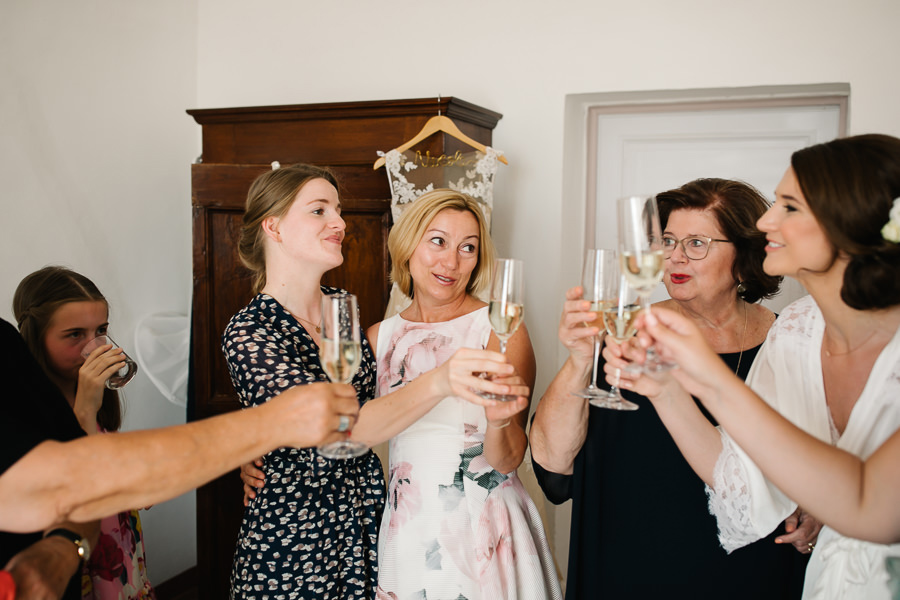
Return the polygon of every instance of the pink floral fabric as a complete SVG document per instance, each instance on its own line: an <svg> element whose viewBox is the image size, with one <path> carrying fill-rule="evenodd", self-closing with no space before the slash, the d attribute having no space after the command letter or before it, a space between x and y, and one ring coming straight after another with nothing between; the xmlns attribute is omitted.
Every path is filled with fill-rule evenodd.
<svg viewBox="0 0 900 600"><path fill-rule="evenodd" d="M561 598L556 572L537 510L515 473L504 475L493 470L482 453L486 424L483 408L456 397L448 397L390 441L390 477L387 502L379 538L379 571L377 600L416 598L451 598L455 600L540 600ZM377 344L377 395L383 395L407 384L418 376L443 364L461 347L485 348L491 332L486 307L443 323L415 323L395 316L381 323Z"/></svg>
<svg viewBox="0 0 900 600"><path fill-rule="evenodd" d="M82 600L137 600L150 599L155 600L156 596L148 579L140 519L138 511L134 510L107 517L101 521L100 534L97 546L92 551L90 560L84 566L82 576Z"/></svg>

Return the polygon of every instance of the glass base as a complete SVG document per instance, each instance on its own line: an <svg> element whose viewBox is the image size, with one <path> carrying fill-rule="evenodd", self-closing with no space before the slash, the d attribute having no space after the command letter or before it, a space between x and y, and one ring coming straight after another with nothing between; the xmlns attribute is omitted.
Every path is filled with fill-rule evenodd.
<svg viewBox="0 0 900 600"><path fill-rule="evenodd" d="M496 394L473 389L474 393L483 398L496 401L507 402L516 400L519 396L511 395Z"/></svg>
<svg viewBox="0 0 900 600"><path fill-rule="evenodd" d="M369 449L368 446L360 442L345 440L346 441L334 442L319 447L318 451L321 456L333 460L344 460L361 456L367 453Z"/></svg>
<svg viewBox="0 0 900 600"><path fill-rule="evenodd" d="M473 388L470 388L475 394L485 399L506 402L517 400L518 396L512 395L497 394ZM477 376L482 379L491 379L487 373L481 373Z"/></svg>
<svg viewBox="0 0 900 600"><path fill-rule="evenodd" d="M622 396L620 391L617 387L613 387L602 396L597 398L592 398L589 402L592 406L615 410L630 411L639 410L639 405L627 400Z"/></svg>
<svg viewBox="0 0 900 600"><path fill-rule="evenodd" d="M495 400L503 402L508 402L515 401L519 396L511 395L495 394L491 397Z"/></svg>
<svg viewBox="0 0 900 600"><path fill-rule="evenodd" d="M601 408L624 411L634 411L639 409L639 405L624 399L596 398L589 401L589 403L593 406Z"/></svg>
<svg viewBox="0 0 900 600"><path fill-rule="evenodd" d="M572 393L574 395L582 398L593 399L603 398L607 396L609 392L607 390L597 387L593 387L589 386Z"/></svg>

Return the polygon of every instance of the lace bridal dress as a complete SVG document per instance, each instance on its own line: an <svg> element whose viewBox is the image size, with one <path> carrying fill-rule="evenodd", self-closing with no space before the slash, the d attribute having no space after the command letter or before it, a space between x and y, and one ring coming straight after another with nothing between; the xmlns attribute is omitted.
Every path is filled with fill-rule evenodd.
<svg viewBox="0 0 900 600"><path fill-rule="evenodd" d="M820 351L825 325L821 312L811 296L806 296L787 307L773 326L747 378L748 385L785 417L812 435L865 459L900 427L900 329L883 350L873 366L863 391L853 408L845 432L839 433L835 427L825 398ZM766 479L745 453L723 432L723 449L714 472L715 490L708 489L711 511L718 519L721 546L730 552L766 535L794 511L796 505ZM821 531L807 568L803 596L804 600L890 600L886 560L890 556L900 556L900 544L886 545L866 542L844 536L826 526Z"/></svg>

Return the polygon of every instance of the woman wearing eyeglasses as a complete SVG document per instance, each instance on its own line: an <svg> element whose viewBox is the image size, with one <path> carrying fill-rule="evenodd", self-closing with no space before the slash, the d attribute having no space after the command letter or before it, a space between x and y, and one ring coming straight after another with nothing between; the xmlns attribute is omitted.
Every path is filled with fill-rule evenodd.
<svg viewBox="0 0 900 600"><path fill-rule="evenodd" d="M586 385L591 369L593 328L583 327L594 318L580 288L569 290L558 335L571 354L538 405L530 437L536 475L549 500L558 503L573 499L566 598L633 598L688 597L696 599L733 598L799 598L808 544L814 542L818 524L799 512L767 538L729 553L719 545L716 519L709 512L704 481L690 468L648 398L624 391L625 397L641 406L634 413L592 407L572 393ZM744 379L776 315L756 302L777 293L781 279L762 272L766 240L754 223L769 207L759 192L745 183L719 179L699 179L657 196L665 246L665 284L671 299L660 303L696 322L706 340L737 375ZM712 417L696 413L714 424Z"/></svg>

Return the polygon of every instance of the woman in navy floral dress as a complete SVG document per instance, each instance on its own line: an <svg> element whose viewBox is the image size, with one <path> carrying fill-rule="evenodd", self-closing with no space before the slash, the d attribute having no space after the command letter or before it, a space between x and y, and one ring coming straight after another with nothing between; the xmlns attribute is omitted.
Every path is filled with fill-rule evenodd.
<svg viewBox="0 0 900 600"><path fill-rule="evenodd" d="M258 295L231 319L223 335L223 349L235 388L244 407L258 405L294 385L328 380L318 359L320 310L322 296L342 291L320 285L323 274L343 263L341 247L345 232L335 177L328 170L308 165L295 165L264 173L250 186L238 250L243 263L255 273L254 287ZM377 532L384 506L385 486L380 461L371 451L359 458L334 461L321 457L314 448L282 448L263 457L260 482L266 483L249 496L236 549L231 578L232 599L320 599L375 598L377 579ZM500 354L478 350L462 350L443 367L417 379L416 384L374 401L375 365L371 348L363 335L361 366L352 383L362 406L352 437L373 447L401 431L445 396L454 393L484 403L470 388L502 393L522 390L476 377L478 371L509 375L512 369Z"/></svg>

